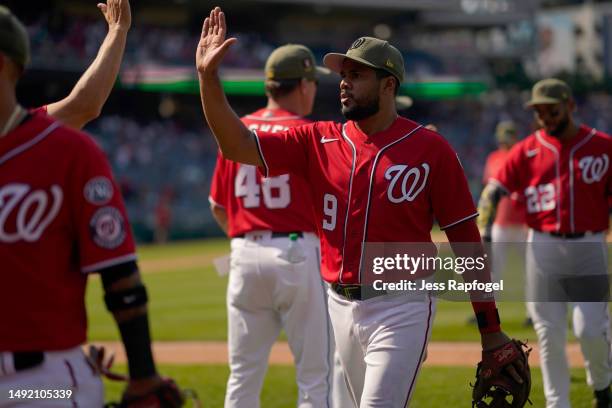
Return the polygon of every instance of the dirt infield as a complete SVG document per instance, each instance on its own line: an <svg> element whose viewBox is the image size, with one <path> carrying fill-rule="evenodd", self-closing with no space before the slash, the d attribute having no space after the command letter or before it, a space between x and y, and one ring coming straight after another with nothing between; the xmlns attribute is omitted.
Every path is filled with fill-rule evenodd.
<svg viewBox="0 0 612 408"><path fill-rule="evenodd" d="M154 347L154 355L158 363L183 365L204 364L227 364L227 344L223 342L155 342ZM463 342L432 342L428 348L428 355L425 366L474 366L480 359L481 349L479 343ZM293 364L293 358L286 342L277 342L273 347L269 362L275 365L288 365ZM585 367L578 343L572 343L567 346L567 353L571 367ZM96 342L95 345L102 345L115 353L117 362L125 362L125 356L121 344L114 342ZM532 366L539 366L539 350L537 345L533 345L533 351L529 360Z"/></svg>

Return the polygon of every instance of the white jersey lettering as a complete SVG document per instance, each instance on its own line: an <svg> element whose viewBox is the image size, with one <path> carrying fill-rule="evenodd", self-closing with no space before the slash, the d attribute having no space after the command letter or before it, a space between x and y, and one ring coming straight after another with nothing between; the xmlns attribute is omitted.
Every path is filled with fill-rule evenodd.
<svg viewBox="0 0 612 408"><path fill-rule="evenodd" d="M338 206L337 199L334 195L326 193L324 196L324 202L323 211L325 216L329 217L329 219L323 219L323 229L330 231L334 230L336 226L337 214L337 210Z"/></svg>
<svg viewBox="0 0 612 408"><path fill-rule="evenodd" d="M286 208L291 202L290 176L287 174L279 176L266 178L261 178L261 186L258 182L257 177L257 170L255 166L241 164L235 179L234 189L236 198L243 198L243 204L245 208L258 208L261 204L261 193L263 193L264 206L269 209L277 209Z"/></svg>
<svg viewBox="0 0 612 408"><path fill-rule="evenodd" d="M541 184L537 186L530 186L525 189L524 193L527 200L527 209L528 213L534 213L556 209L555 188L552 183L547 183L545 184Z"/></svg>

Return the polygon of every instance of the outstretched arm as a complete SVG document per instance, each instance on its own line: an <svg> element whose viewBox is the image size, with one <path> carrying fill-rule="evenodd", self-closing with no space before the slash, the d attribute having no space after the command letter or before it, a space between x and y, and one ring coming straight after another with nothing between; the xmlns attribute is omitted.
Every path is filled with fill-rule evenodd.
<svg viewBox="0 0 612 408"><path fill-rule="evenodd" d="M102 3L97 4L108 24L108 32L93 62L81 77L69 95L65 98L47 106L47 113L70 127L80 129L100 115L103 106L109 96L118 74L126 45L127 34L131 24L131 16L129 0L107 0L106 4Z"/></svg>
<svg viewBox="0 0 612 408"><path fill-rule="evenodd" d="M207 122L215 137L222 153L225 158L235 161L258 166L263 165L255 137L242 122L230 106L224 93L218 73L219 65L230 46L236 42L236 38L226 39L226 28L225 15L217 6L204 21L200 40L196 52L196 65L198 73L202 106Z"/></svg>

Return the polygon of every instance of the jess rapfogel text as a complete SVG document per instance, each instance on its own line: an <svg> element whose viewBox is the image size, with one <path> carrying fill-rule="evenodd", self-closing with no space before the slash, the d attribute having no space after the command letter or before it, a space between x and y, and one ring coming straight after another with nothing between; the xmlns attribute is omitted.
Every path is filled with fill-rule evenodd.
<svg viewBox="0 0 612 408"><path fill-rule="evenodd" d="M479 291L490 293L494 291L504 291L504 284L503 280L496 282L482 282L475 280L470 282L466 282L450 279L445 282L432 282L424 280L414 281L406 280L402 280L398 282L385 282L381 280L375 280L373 283L374 290L381 291L437 291L441 292L454 291L464 292Z"/></svg>

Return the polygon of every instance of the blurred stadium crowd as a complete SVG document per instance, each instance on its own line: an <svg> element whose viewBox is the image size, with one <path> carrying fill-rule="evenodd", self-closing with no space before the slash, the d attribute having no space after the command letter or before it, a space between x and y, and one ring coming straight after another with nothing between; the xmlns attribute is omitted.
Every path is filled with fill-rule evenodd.
<svg viewBox="0 0 612 408"><path fill-rule="evenodd" d="M99 46L106 34L106 24L98 18L76 17L67 19L67 26L62 26L60 32L54 32L53 27L49 25L49 16L43 16L28 27L33 49L33 67L42 66L58 69L70 69L78 65L85 65L95 57ZM161 27L149 24L144 24L131 28L124 60L127 66L146 64L173 65L188 65L192 63L194 51L194 44L197 44L198 34L186 32L178 28ZM274 45L262 39L257 32L232 33L241 39L227 58L228 65L237 68L261 68Z"/></svg>
<svg viewBox="0 0 612 408"><path fill-rule="evenodd" d="M472 80L486 85L481 91L442 97L408 92L415 101L414 106L402 114L422 123L434 123L459 153L475 196L479 193L485 157L495 146L493 131L500 120L515 120L523 137L532 131L532 116L523 107L527 89L536 78L528 75L529 49L516 49L516 42L505 54L497 49L494 59L485 52L481 55L465 44L457 49L457 37L449 36L444 23L437 26L441 41L451 41L425 49L414 45L418 41L425 45L432 40L394 24L397 20L388 12L372 16L373 21L391 21L359 31L359 23L370 8L344 18L351 22L343 36L334 36L316 27L317 21L333 18L335 11L312 8L315 18L304 13L302 28L298 23L292 36L278 38L278 28L263 29L249 21L249 10L243 9L237 22L232 23L239 41L227 57L225 67L236 76L259 74L269 53L277 46L296 39L310 46L319 57L335 47L343 51L355 35L391 35L395 43L403 44L409 82ZM208 210L208 191L216 153L215 144L202 116L197 92L150 91L120 82L100 118L85 129L99 141L108 154L121 185L137 236L142 240L152 240L156 224L163 223L170 225L171 238L219 234ZM83 12L83 4L66 8L62 2L53 2L35 14L25 13L33 49L32 71L24 80L25 105L36 106L62 96L94 57L106 32L106 25L92 2L91 11ZM193 58L201 15L191 15L187 27L165 22L162 14L156 18L137 19L144 2L134 1L135 23L130 31L122 71L126 72L153 67L164 74L177 67L188 77L194 75ZM578 118L606 132L611 133L612 99L604 87L583 89L577 96ZM313 117L319 119L340 119L336 78L321 83ZM525 27L524 17L509 19L505 33L537 38L538 24L535 18ZM232 102L243 115L262 103L263 96L237 93ZM476 47L483 42L483 31L495 37L491 27L479 26L468 30ZM249 5L260 16L265 6L254 2ZM428 16L423 13L411 15L411 23ZM312 25L312 36L303 36L303 30ZM464 43L470 43L463 28ZM568 67L560 65L568 76ZM276 15L289 12L281 9ZM511 35L506 43L513 44Z"/></svg>

